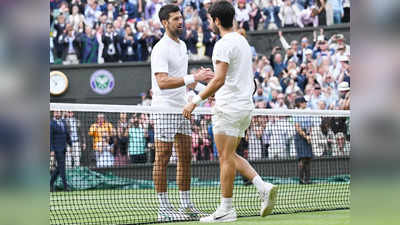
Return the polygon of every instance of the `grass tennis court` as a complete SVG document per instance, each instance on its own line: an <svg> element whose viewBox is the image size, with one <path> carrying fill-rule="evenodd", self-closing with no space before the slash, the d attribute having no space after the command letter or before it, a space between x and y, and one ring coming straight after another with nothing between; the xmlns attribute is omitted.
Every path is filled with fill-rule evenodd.
<svg viewBox="0 0 400 225"><path fill-rule="evenodd" d="M75 224L79 223L88 224L95 224L99 223L106 224L127 224L156 222L157 217L158 201L154 189L141 189L119 190L93 190L66 192L56 192L50 194L50 224ZM279 185L279 191L277 203L274 213L289 213L303 211L308 211L324 209L329 209L350 208L350 189L348 183L324 183L320 184L303 185L293 184ZM237 210L238 216L252 215L257 215L260 203L256 189L252 186L236 186L234 192L234 203ZM220 193L219 186L210 186L208 187L196 187L192 188L192 200L199 209L207 213L212 213L220 202ZM306 218L308 214L278 215L270 217L279 224L322 224L322 219L328 215L321 215L325 213L331 216L345 217L342 214L337 215L339 211L334 211L330 212L314 212L309 215L316 215L309 221L318 221L307 223L287 223L285 218L298 217L302 215ZM248 222L248 224L264 223L267 221L257 217L248 217L239 219L243 225ZM178 191L175 189L170 189L169 194L171 202L178 206ZM334 224L347 224L345 223L331 223ZM317 219L321 216L321 220Z"/></svg>
<svg viewBox="0 0 400 225"><path fill-rule="evenodd" d="M243 217L234 222L225 223L231 225L259 225L263 224L274 225L322 225L320 224L329 225L346 225L350 224L350 210L335 210L331 211L327 211L311 212L290 214L274 215L263 218L261 217ZM181 222L177 223L170 223L167 225L191 225L198 224L198 222Z"/></svg>

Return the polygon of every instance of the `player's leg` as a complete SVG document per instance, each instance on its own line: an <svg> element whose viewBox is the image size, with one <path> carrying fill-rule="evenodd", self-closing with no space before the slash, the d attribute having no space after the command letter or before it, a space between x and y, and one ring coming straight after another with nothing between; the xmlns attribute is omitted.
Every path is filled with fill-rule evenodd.
<svg viewBox="0 0 400 225"><path fill-rule="evenodd" d="M155 140L155 160L153 168L153 177L155 188L157 193L162 193L167 191L167 187L166 168L172 153L172 150L173 142L165 142L157 140Z"/></svg>
<svg viewBox="0 0 400 225"><path fill-rule="evenodd" d="M233 198L232 200L233 193L234 181L236 170L234 157L235 151L239 143L239 139L234 136L230 136L215 132L214 138L217 148L219 156L220 168L220 172L221 194L222 194L221 203L214 213L206 217L201 218L199 222L228 222L237 220L237 215L235 210L233 207Z"/></svg>
<svg viewBox="0 0 400 225"><path fill-rule="evenodd" d="M191 177L191 171L192 145L192 138L191 136L192 132L191 128L190 121L186 119L180 115L175 118L178 122L179 129L177 130L177 134L175 135L174 144L177 156L177 183L179 188L180 200L181 205L179 211L183 214L189 217L194 218L205 215L205 214L196 209L194 205L191 201L190 191Z"/></svg>
<svg viewBox="0 0 400 225"><path fill-rule="evenodd" d="M174 144L177 156L177 174L176 178L179 190L182 191L189 191L190 189L191 175L191 170L190 166L191 160L191 136L186 135L177 133L175 136L175 140Z"/></svg>

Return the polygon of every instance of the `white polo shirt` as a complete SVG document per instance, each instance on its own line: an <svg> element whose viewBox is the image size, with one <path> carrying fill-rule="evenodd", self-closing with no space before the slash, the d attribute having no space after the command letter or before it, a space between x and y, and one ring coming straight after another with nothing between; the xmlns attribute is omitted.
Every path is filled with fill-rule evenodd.
<svg viewBox="0 0 400 225"><path fill-rule="evenodd" d="M155 75L155 73L167 73L171 77L183 77L187 75L188 67L188 58L186 45L181 39L178 43L172 39L165 34L162 38L154 47L151 54L151 62L152 84L153 97L152 98L152 106L172 107L176 107L183 108L187 102L185 98L186 92L186 87L184 86L178 88L172 89L165 89L161 90L158 85Z"/></svg>
<svg viewBox="0 0 400 225"><path fill-rule="evenodd" d="M215 109L227 113L234 113L240 111L254 110L254 105L252 99L252 95L254 91L254 76L252 66L252 54L251 49L246 39L241 35L235 32L224 35L220 40L216 42L213 52L212 61L213 61L214 71L216 70L216 60L230 64L229 65L224 85L215 93Z"/></svg>

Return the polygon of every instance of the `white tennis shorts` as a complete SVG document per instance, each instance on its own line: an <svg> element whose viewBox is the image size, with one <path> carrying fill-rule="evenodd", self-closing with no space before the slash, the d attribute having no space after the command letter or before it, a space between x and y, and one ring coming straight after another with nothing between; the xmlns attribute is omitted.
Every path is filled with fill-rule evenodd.
<svg viewBox="0 0 400 225"><path fill-rule="evenodd" d="M174 142L174 138L177 133L182 134L190 136L192 135L190 120L184 118L182 114L155 114L157 115L153 115L155 130L155 139L165 142Z"/></svg>
<svg viewBox="0 0 400 225"><path fill-rule="evenodd" d="M245 131L249 126L251 122L252 114L252 110L245 111L241 111L233 113L225 113L219 110L214 108L212 117L213 131L214 134L221 134L229 136L238 137L245 137Z"/></svg>

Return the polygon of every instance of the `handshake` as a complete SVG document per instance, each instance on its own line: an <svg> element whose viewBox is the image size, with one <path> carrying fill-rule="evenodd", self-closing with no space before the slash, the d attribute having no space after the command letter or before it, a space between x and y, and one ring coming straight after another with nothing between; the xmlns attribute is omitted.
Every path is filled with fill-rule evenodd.
<svg viewBox="0 0 400 225"><path fill-rule="evenodd" d="M213 71L209 68L204 68L202 67L196 71L193 75L194 79L194 81L187 85L188 87L196 90L200 92L202 90L200 89L205 89L204 85L200 85L196 83L199 81L207 83L214 78L215 75ZM197 105L201 100L200 95L194 96L200 99L196 100L192 99L192 102L190 102L184 107L183 112L183 116L188 119L190 119L192 111L194 110ZM186 79L185 82L186 84Z"/></svg>

